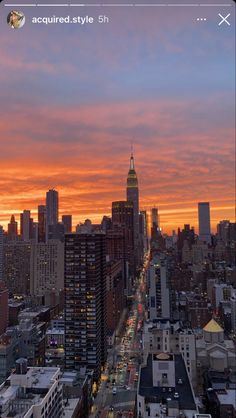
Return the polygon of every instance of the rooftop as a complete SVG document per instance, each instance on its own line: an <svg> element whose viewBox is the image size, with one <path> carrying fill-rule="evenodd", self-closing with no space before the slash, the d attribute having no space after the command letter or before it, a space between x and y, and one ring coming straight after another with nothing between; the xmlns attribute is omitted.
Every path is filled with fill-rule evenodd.
<svg viewBox="0 0 236 418"><path fill-rule="evenodd" d="M225 405L231 405L235 408L233 409L236 410L236 401L235 390L226 390L222 391L216 391L216 395L219 400L220 404Z"/></svg>
<svg viewBox="0 0 236 418"><path fill-rule="evenodd" d="M60 372L60 369L56 367L46 367L42 368L36 367L27 368L26 374L19 374L13 373L0 387L0 409L1 417L5 418L9 416L9 409L14 410L15 413L14 418L20 418L34 405L39 404L52 386L56 380Z"/></svg>
<svg viewBox="0 0 236 418"><path fill-rule="evenodd" d="M148 354L147 365L141 368L140 377L139 390L139 395L144 397L148 400L153 403L167 403L167 399L175 400L174 398L174 394L176 391L179 395L178 399L180 410L196 410L196 407L191 387L185 365L184 361L181 354L171 355L175 363L175 387L171 388L159 386L153 386L153 378L152 359L152 355Z"/></svg>

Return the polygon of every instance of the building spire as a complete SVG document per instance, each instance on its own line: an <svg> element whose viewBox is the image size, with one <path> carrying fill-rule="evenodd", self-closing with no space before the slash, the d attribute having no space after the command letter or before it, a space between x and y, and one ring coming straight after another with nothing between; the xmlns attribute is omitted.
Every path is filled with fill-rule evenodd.
<svg viewBox="0 0 236 418"><path fill-rule="evenodd" d="M134 170L134 163L133 148L133 141L131 141L131 150L130 165L130 170Z"/></svg>

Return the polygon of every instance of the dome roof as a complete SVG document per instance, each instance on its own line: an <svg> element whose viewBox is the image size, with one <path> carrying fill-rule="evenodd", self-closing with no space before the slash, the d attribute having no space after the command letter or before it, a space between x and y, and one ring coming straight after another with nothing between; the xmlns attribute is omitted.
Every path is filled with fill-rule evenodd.
<svg viewBox="0 0 236 418"><path fill-rule="evenodd" d="M223 328L213 319L211 319L203 329L203 330L207 332L216 333L223 332Z"/></svg>

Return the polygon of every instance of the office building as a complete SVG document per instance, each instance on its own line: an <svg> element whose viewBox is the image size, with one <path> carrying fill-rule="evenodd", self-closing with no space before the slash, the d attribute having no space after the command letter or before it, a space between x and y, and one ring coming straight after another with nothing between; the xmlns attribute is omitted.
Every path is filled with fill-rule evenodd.
<svg viewBox="0 0 236 418"><path fill-rule="evenodd" d="M142 245L143 251L147 251L148 247L148 224L147 213L144 209L144 211L140 211L139 219L140 227L140 232L142 243Z"/></svg>
<svg viewBox="0 0 236 418"><path fill-rule="evenodd" d="M59 240L62 242L64 242L65 228L64 224L61 222L56 223L58 224L53 225L49 225L48 228L48 234L47 236L48 240Z"/></svg>
<svg viewBox="0 0 236 418"><path fill-rule="evenodd" d="M49 226L53 226L57 224L58 222L58 193L56 190L52 189L46 193L46 239L48 236L48 232Z"/></svg>
<svg viewBox="0 0 236 418"><path fill-rule="evenodd" d="M16 369L7 380L0 388L0 416L3 418L13 416L17 418L59 418L63 417L62 386L59 381L60 373L60 369L56 367L46 367L42 368L38 367L27 367L27 359L20 358L16 363Z"/></svg>
<svg viewBox="0 0 236 418"><path fill-rule="evenodd" d="M132 202L133 204L133 227L134 245L135 265L135 269L139 266L141 259L140 243L139 230L139 192L137 175L135 170L133 153L132 152L130 159L130 166L127 179L127 201Z"/></svg>
<svg viewBox="0 0 236 418"><path fill-rule="evenodd" d="M120 231L123 236L123 245L119 248L123 250L121 257L117 254L112 259L122 259L124 264L123 269L124 269L125 285L128 294L131 292L133 280L135 275L135 268L134 245L134 235L133 223L134 219L133 210L133 203L126 201L117 201L112 203L112 229L108 230L107 235L108 239L110 239L113 231ZM108 248L108 255L110 255L110 252ZM114 233L112 237L115 237Z"/></svg>
<svg viewBox="0 0 236 418"><path fill-rule="evenodd" d="M155 207L151 209L151 222L152 226L155 225L157 229L158 227L159 229L159 223L158 208Z"/></svg>
<svg viewBox="0 0 236 418"><path fill-rule="evenodd" d="M110 229L112 228L112 220L111 218L107 216L103 216L102 222L101 223L101 227L102 231L106 232Z"/></svg>
<svg viewBox="0 0 236 418"><path fill-rule="evenodd" d="M171 318L171 293L169 275L167 261L164 256L155 256L150 263L148 272L149 290L149 318L152 320L158 318Z"/></svg>
<svg viewBox="0 0 236 418"><path fill-rule="evenodd" d="M33 239L33 220L30 215L30 210L24 210L23 213L20 214L20 233L23 240L24 241L29 241L32 237Z"/></svg>
<svg viewBox="0 0 236 418"><path fill-rule="evenodd" d="M65 365L66 369L78 369L85 367L89 370L93 370L95 379L99 379L102 365L105 363L107 352L107 329L106 306L106 251L105 234L101 232L82 233L66 234L65 239Z"/></svg>
<svg viewBox="0 0 236 418"><path fill-rule="evenodd" d="M199 202L198 205L198 214L199 234L199 239L202 241L208 243L206 244L211 244L211 234L210 215L210 206L209 202Z"/></svg>
<svg viewBox="0 0 236 418"><path fill-rule="evenodd" d="M38 242L45 242L46 238L46 206L44 205L39 205L38 208Z"/></svg>
<svg viewBox="0 0 236 418"><path fill-rule="evenodd" d="M7 237L8 235L8 240L16 240L18 232L18 224L15 220L14 214L13 216L12 214L10 221L10 223L8 225L8 230Z"/></svg>
<svg viewBox="0 0 236 418"><path fill-rule="evenodd" d="M112 224L120 224L126 226L132 233L133 231L133 219L134 215L133 208L133 202L129 201L115 201L117 202L112 202Z"/></svg>
<svg viewBox="0 0 236 418"><path fill-rule="evenodd" d="M3 278L6 284L9 291L14 294L23 295L29 294L30 286L30 260L31 244L27 242L21 241L16 241L8 241L4 243L3 266Z"/></svg>
<svg viewBox="0 0 236 418"><path fill-rule="evenodd" d="M109 334L113 334L115 330L118 325L121 315L125 306L124 285L124 278L122 272L122 263L120 259L116 261L112 261L107 263L106 286L106 300L107 306L106 304L107 318L107 326Z"/></svg>
<svg viewBox="0 0 236 418"><path fill-rule="evenodd" d="M64 226L64 233L71 233L72 231L72 215L62 215L62 223Z"/></svg>
<svg viewBox="0 0 236 418"><path fill-rule="evenodd" d="M41 302L44 302L45 297L49 294L53 292L57 292L58 293L62 291L64 287L64 244L57 240L48 240L48 243L36 243L32 244L31 250L30 269L30 294L33 296L41 299Z"/></svg>

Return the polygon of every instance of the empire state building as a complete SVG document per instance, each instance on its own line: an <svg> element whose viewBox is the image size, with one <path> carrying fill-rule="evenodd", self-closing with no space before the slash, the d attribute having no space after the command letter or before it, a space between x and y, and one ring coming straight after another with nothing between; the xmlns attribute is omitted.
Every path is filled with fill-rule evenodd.
<svg viewBox="0 0 236 418"><path fill-rule="evenodd" d="M133 215L134 217L133 222L134 244L134 248L135 260L136 268L138 265L140 260L139 247L139 196L138 181L137 176L134 165L134 160L133 153L131 153L130 162L130 166L127 179L127 201L129 201L133 202Z"/></svg>

